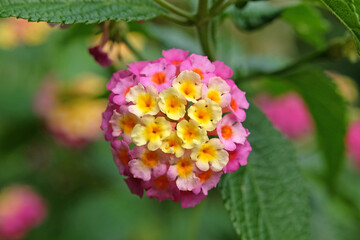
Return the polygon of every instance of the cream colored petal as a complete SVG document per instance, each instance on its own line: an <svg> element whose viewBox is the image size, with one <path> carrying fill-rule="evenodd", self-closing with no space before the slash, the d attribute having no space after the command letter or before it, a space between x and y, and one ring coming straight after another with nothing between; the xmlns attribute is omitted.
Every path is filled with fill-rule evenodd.
<svg viewBox="0 0 360 240"><path fill-rule="evenodd" d="M145 126L144 128L141 124L136 124L131 134L131 137L135 145L140 146L145 145L147 141L144 135Z"/></svg>

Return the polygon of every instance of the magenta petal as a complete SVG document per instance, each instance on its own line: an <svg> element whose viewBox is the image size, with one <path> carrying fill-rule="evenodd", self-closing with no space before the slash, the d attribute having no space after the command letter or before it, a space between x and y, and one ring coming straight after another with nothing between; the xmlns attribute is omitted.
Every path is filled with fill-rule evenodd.
<svg viewBox="0 0 360 240"><path fill-rule="evenodd" d="M131 192L132 193L137 195L141 198L142 198L144 191L144 189L141 183L142 181L140 179L136 179L131 177L127 177L129 178L124 179L129 188Z"/></svg>
<svg viewBox="0 0 360 240"><path fill-rule="evenodd" d="M181 203L181 207L184 208L193 207L198 204L204 199L206 198L206 195L202 194L204 193L194 194L193 192L184 191L180 193L182 194L181 195L180 199Z"/></svg>
<svg viewBox="0 0 360 240"><path fill-rule="evenodd" d="M212 63L215 67L215 72L214 70L215 75L220 77L225 80L228 79L230 79L233 75L233 70L222 62L220 61L215 61Z"/></svg>
<svg viewBox="0 0 360 240"><path fill-rule="evenodd" d="M109 57L107 53L103 51L100 45L99 45L92 47L88 49L89 53L94 57L95 61L99 63L100 65L104 67L108 66L112 64L112 60Z"/></svg>

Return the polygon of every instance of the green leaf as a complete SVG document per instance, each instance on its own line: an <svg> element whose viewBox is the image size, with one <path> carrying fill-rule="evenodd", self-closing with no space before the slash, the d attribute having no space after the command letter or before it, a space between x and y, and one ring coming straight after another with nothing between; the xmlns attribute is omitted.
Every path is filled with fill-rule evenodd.
<svg viewBox="0 0 360 240"><path fill-rule="evenodd" d="M359 55L360 53L360 16L359 18L360 12L360 0L321 0L322 3L329 8L329 9L353 34L357 41L358 51Z"/></svg>
<svg viewBox="0 0 360 240"><path fill-rule="evenodd" d="M2 0L0 3L0 17L15 17L27 19L30 21L42 21L65 24L84 23L93 23L111 20L119 21L120 20L132 21L152 19L162 13L162 8L161 8L150 0L109 0L105 1L101 0L75 0L7 0Z"/></svg>
<svg viewBox="0 0 360 240"><path fill-rule="evenodd" d="M235 24L239 29L251 31L265 26L270 23L279 16L280 16L284 8L273 6L275 5L265 2L249 2L243 9L235 8L231 11L231 16Z"/></svg>
<svg viewBox="0 0 360 240"><path fill-rule="evenodd" d="M344 155L345 147L344 140L346 132L346 105L344 100L337 92L336 87L329 77L321 71L314 68L310 68L306 69L301 69L286 77L285 81L289 82L294 88L303 98L309 109L313 117L316 126L318 143L326 160L328 181L333 181L335 180L343 165L344 161Z"/></svg>
<svg viewBox="0 0 360 240"><path fill-rule="evenodd" d="M250 131L249 141L253 149L249 157L248 163L245 167L241 167L237 172L225 175L221 191L225 204L237 233L244 240L297 240L308 239L309 231L309 212L308 195L298 168L294 151L290 142L283 137L278 131L273 128L271 124L261 112L253 105L247 113L246 126Z"/></svg>
<svg viewBox="0 0 360 240"><path fill-rule="evenodd" d="M329 24L328 23L315 8L305 4L301 4L287 9L282 13L282 18L292 26L297 34L299 35L301 39L310 44L318 48L323 46L325 42L324 38L329 28Z"/></svg>

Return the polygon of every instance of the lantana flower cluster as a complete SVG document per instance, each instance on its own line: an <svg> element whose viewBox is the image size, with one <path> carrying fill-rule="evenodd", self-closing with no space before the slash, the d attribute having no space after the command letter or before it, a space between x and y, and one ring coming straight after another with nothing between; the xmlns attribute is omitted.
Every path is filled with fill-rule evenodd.
<svg viewBox="0 0 360 240"><path fill-rule="evenodd" d="M125 180L132 192L142 197L146 190L146 196L160 200L168 199L181 202L182 207L190 207L196 205L208 195L208 191L216 186L222 174L232 172L238 169L240 165L245 165L251 148L247 138L250 132L241 125L246 117L245 109L249 107L244 92L239 89L231 79L233 71L222 62L217 61L213 62L209 61L207 57L194 54L188 56L188 51L176 49L171 49L163 52L163 57L153 61L132 62L127 70L120 71L114 74L107 86L111 92L107 109L103 114L102 128L105 133L106 140L110 141L114 159L119 169L120 173L126 176Z"/></svg>
<svg viewBox="0 0 360 240"><path fill-rule="evenodd" d="M14 185L4 188L0 193L0 239L23 239L28 231L40 224L44 219L46 215L46 207L44 202L41 196L36 193L33 189L28 186L22 185Z"/></svg>

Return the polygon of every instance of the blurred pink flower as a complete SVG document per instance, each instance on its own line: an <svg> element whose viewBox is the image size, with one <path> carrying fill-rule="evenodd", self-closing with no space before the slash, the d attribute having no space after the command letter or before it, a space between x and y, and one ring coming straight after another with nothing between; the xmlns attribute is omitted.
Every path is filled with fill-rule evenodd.
<svg viewBox="0 0 360 240"><path fill-rule="evenodd" d="M274 125L274 126L280 130L283 134L292 139L296 139L301 137L305 135L313 130L313 124L311 116L308 110L301 97L294 93L289 93L276 97L272 97L266 94L261 94L255 98L255 102L265 114Z"/></svg>
<svg viewBox="0 0 360 240"><path fill-rule="evenodd" d="M66 84L60 81L56 81L54 77L48 77L40 86L33 103L35 111L44 122L47 128L52 134L56 140L65 145L75 147L81 146L97 139L101 135L100 125L102 120L101 115L106 106L106 100L98 97L105 93L105 81L99 76L94 74L86 73L78 75L71 83Z"/></svg>
<svg viewBox="0 0 360 240"><path fill-rule="evenodd" d="M348 155L354 160L356 165L360 168L360 119L358 119L358 120L354 122L349 126L346 140Z"/></svg>
<svg viewBox="0 0 360 240"><path fill-rule="evenodd" d="M20 185L16 185L5 188L1 191L0 196L0 239L20 239L24 237L28 231L40 224L43 220L46 215L46 207L41 197L29 187Z"/></svg>

